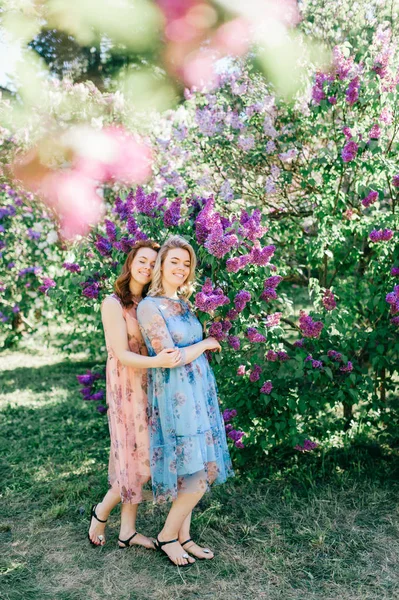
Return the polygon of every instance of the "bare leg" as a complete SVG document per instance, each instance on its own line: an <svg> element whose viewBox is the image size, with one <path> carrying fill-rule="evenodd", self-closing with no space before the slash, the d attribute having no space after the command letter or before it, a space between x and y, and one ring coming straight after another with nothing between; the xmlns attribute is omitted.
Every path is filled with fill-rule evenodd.
<svg viewBox="0 0 399 600"><path fill-rule="evenodd" d="M96 505L95 510L99 519L106 520L112 510L120 501L120 495L111 489L110 489L101 502ZM98 521L93 517L90 524L89 535L91 541L97 545L105 545L104 533L106 524ZM98 537L99 535L103 536L102 542Z"/></svg>
<svg viewBox="0 0 399 600"><path fill-rule="evenodd" d="M133 504L123 503L121 509L121 524L119 536L119 540L128 540L136 531L136 519L139 504ZM129 542L129 545L141 545L149 549L155 549L153 541L149 538L139 533ZM118 542L120 547L124 547L124 545Z"/></svg>
<svg viewBox="0 0 399 600"><path fill-rule="evenodd" d="M195 493L179 493L178 497L173 503L162 530L158 536L159 541L166 541L179 538L179 532L184 522L203 495L205 491L205 489ZM190 557L187 559L181 557L185 552L178 540L177 542L163 546L162 550L165 551L176 565L184 565L196 561Z"/></svg>
<svg viewBox="0 0 399 600"><path fill-rule="evenodd" d="M203 559L211 559L214 557L214 553L212 551L206 552L207 548L202 548L195 543L194 541L190 541L189 543L183 546L184 550L189 553L198 558ZM190 537L190 527L191 523L192 511L186 518L183 523L179 532L179 540L180 544L191 538Z"/></svg>

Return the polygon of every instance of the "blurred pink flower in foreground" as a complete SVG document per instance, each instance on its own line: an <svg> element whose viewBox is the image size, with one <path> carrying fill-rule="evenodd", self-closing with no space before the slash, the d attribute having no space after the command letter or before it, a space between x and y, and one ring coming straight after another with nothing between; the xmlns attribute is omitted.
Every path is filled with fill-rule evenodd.
<svg viewBox="0 0 399 600"><path fill-rule="evenodd" d="M151 174L152 155L149 146L120 127L109 127L99 131L85 126L77 126L62 134L56 142L59 154L71 167L56 170L42 164L40 158L42 149L51 142L47 139L42 139L36 147L32 149L14 163L13 170L15 175L25 187L39 195L45 203L55 211L59 219L62 235L67 238L72 238L78 235L85 235L100 219L103 213L103 201L96 190L102 183L118 181L127 185L142 184Z"/></svg>

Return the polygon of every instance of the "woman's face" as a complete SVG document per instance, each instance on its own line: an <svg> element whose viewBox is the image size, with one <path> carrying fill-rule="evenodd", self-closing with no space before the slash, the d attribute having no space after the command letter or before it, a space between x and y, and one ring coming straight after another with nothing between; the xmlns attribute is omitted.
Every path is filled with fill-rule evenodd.
<svg viewBox="0 0 399 600"><path fill-rule="evenodd" d="M172 287L176 289L184 284L188 277L190 272L191 261L189 252L187 250L180 248L169 249L166 255L162 267L162 281Z"/></svg>
<svg viewBox="0 0 399 600"><path fill-rule="evenodd" d="M131 264L131 268L130 270L132 278L138 283L144 285L148 284L151 280L153 270L157 256L157 252L151 248L143 247L138 250Z"/></svg>

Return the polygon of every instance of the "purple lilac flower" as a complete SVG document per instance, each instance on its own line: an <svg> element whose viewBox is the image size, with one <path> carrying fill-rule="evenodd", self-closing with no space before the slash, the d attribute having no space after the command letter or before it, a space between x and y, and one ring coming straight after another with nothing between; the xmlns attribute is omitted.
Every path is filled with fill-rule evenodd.
<svg viewBox="0 0 399 600"><path fill-rule="evenodd" d="M230 302L228 298L224 295L223 291L219 288L213 288L211 280L207 278L200 292L196 294L195 300L195 304L198 308L204 312L211 312L220 306L226 305Z"/></svg>
<svg viewBox="0 0 399 600"><path fill-rule="evenodd" d="M327 311L331 311L335 309L337 305L336 302L334 295L332 291L328 289L326 289L323 296L322 301L324 307Z"/></svg>
<svg viewBox="0 0 399 600"><path fill-rule="evenodd" d="M158 193L154 192L147 195L145 193L141 187L138 187L134 198L136 210L139 212L149 216L155 216L155 211L158 207L159 202L158 197Z"/></svg>
<svg viewBox="0 0 399 600"><path fill-rule="evenodd" d="M85 282L82 292L82 294L86 297L90 299L95 299L98 297L99 293L100 286L98 282L93 282L88 284L88 282Z"/></svg>
<svg viewBox="0 0 399 600"><path fill-rule="evenodd" d="M98 405L96 408L97 411L101 414L105 414L107 411L108 410L107 406L102 405Z"/></svg>
<svg viewBox="0 0 399 600"><path fill-rule="evenodd" d="M227 340L230 346L236 351L240 349L240 340L238 336L228 336Z"/></svg>
<svg viewBox="0 0 399 600"><path fill-rule="evenodd" d="M227 437L228 437L234 441L236 446L241 440L244 435L244 432L236 430L233 429L227 433ZM241 445L237 447L243 447L242 443Z"/></svg>
<svg viewBox="0 0 399 600"><path fill-rule="evenodd" d="M2 321L4 323L8 321L9 319L4 313L0 311L0 321Z"/></svg>
<svg viewBox="0 0 399 600"><path fill-rule="evenodd" d="M398 174L394 176L393 175L392 181L392 185L397 188L399 188L399 174Z"/></svg>
<svg viewBox="0 0 399 600"><path fill-rule="evenodd" d="M234 192L229 181L226 179L223 183L220 189L219 194L222 199L226 202L231 202L234 198Z"/></svg>
<svg viewBox="0 0 399 600"><path fill-rule="evenodd" d="M229 422L234 418L237 416L237 410L235 409L225 409L222 414L224 422L225 423L227 424Z"/></svg>
<svg viewBox="0 0 399 600"><path fill-rule="evenodd" d="M251 260L251 256L249 254L247 255L243 255L238 257L230 258L226 261L226 265L227 271L231 273L235 273L237 272L246 266Z"/></svg>
<svg viewBox="0 0 399 600"><path fill-rule="evenodd" d="M27 233L28 237L32 240L39 240L41 236L40 232L36 231L32 229L27 229Z"/></svg>
<svg viewBox="0 0 399 600"><path fill-rule="evenodd" d="M97 238L95 243L94 244L96 248L101 255L105 257L110 255L112 251L112 244L110 240L98 234L97 233Z"/></svg>
<svg viewBox="0 0 399 600"><path fill-rule="evenodd" d="M313 321L313 319L303 311L300 311L299 326L305 338L318 338L320 335L324 325L321 321Z"/></svg>
<svg viewBox="0 0 399 600"><path fill-rule="evenodd" d="M316 369L320 369L323 368L323 364L322 361L318 360L312 360L312 367Z"/></svg>
<svg viewBox="0 0 399 600"><path fill-rule="evenodd" d="M280 283L283 279L283 277L276 275L274 276L272 276L265 280L264 285L265 288L276 288Z"/></svg>
<svg viewBox="0 0 399 600"><path fill-rule="evenodd" d="M334 96L330 96L329 98L328 96L328 101L331 105L335 105L337 102L337 98Z"/></svg>
<svg viewBox="0 0 399 600"><path fill-rule="evenodd" d="M255 146L255 140L254 136L251 134L246 136L244 135L240 135L238 139L238 145L242 150L247 151L252 150Z"/></svg>
<svg viewBox="0 0 399 600"><path fill-rule="evenodd" d="M268 396L271 392L273 388L272 382L269 380L265 382L264 383L260 389L260 393L267 394Z"/></svg>
<svg viewBox="0 0 399 600"><path fill-rule="evenodd" d="M388 125L389 125L392 123L393 117L392 111L387 107L386 108L385 106L380 115L379 120Z"/></svg>
<svg viewBox="0 0 399 600"><path fill-rule="evenodd" d="M76 263L72 263L64 262L62 266L67 270L72 273L78 273L82 270L81 269L80 265Z"/></svg>
<svg viewBox="0 0 399 600"><path fill-rule="evenodd" d="M266 321L265 323L266 327L272 327L277 326L281 323L280 322L282 316L282 312L275 312L277 313L270 314L267 316Z"/></svg>
<svg viewBox="0 0 399 600"><path fill-rule="evenodd" d="M49 278L44 278L41 286L39 286L38 290L43 293L46 294L50 288L56 287L56 282L53 280Z"/></svg>
<svg viewBox="0 0 399 600"><path fill-rule="evenodd" d="M204 247L214 256L218 258L222 258L229 252L234 248L238 246L238 237L234 234L224 234L222 225L219 220L219 223L215 224L207 238L206 242L204 243Z"/></svg>
<svg viewBox="0 0 399 600"><path fill-rule="evenodd" d="M237 375L240 376L244 376L246 371L244 365L240 365L237 370Z"/></svg>
<svg viewBox="0 0 399 600"><path fill-rule="evenodd" d="M347 141L352 139L352 133L349 127L345 126L342 129L342 131Z"/></svg>
<svg viewBox="0 0 399 600"><path fill-rule="evenodd" d="M327 356L333 360L339 362L342 360L342 354L334 350L330 350L327 352Z"/></svg>
<svg viewBox="0 0 399 600"><path fill-rule="evenodd" d="M99 391L91 395L90 399L94 401L104 400L104 391L102 390Z"/></svg>
<svg viewBox="0 0 399 600"><path fill-rule="evenodd" d="M317 443L310 440L305 440L303 444L301 445L298 444L293 448L302 452L307 452L315 449L319 446L318 445Z"/></svg>
<svg viewBox="0 0 399 600"><path fill-rule="evenodd" d="M286 362L286 361L290 360L290 357L286 351L282 350L277 352L278 359L282 362Z"/></svg>
<svg viewBox="0 0 399 600"><path fill-rule="evenodd" d="M391 323L396 326L398 326L399 324L399 316L398 316L391 318Z"/></svg>
<svg viewBox="0 0 399 600"><path fill-rule="evenodd" d="M378 124L374 124L371 129L369 134L369 138L372 139L379 139L381 135L381 130Z"/></svg>
<svg viewBox="0 0 399 600"><path fill-rule="evenodd" d="M33 266L35 267L27 267L23 269L18 272L18 276L21 277L26 276L24 275L29 274L31 273L35 275L39 274L42 270L42 267L38 266ZM9 263L13 266L15 266L15 264L13 263Z"/></svg>
<svg viewBox="0 0 399 600"><path fill-rule="evenodd" d="M394 267L396 266L392 267L391 271L391 275L394 276L399 276L399 267Z"/></svg>
<svg viewBox="0 0 399 600"><path fill-rule="evenodd" d="M399 285L395 285L393 291L387 294L386 297L386 302L390 304L391 306L390 310L391 314L395 314L399 312Z"/></svg>
<svg viewBox="0 0 399 600"><path fill-rule="evenodd" d="M214 199L211 197L206 200L206 201L202 209L199 213L195 221L196 237L199 244L204 244L209 234L213 228L219 221L219 214L214 212Z"/></svg>
<svg viewBox="0 0 399 600"><path fill-rule="evenodd" d="M351 106L355 103L356 103L359 97L360 80L358 76L356 76L351 80L347 89L346 95L346 99L349 105Z"/></svg>
<svg viewBox="0 0 399 600"><path fill-rule="evenodd" d="M373 190L371 190L367 196L362 200L362 204L364 207L368 207L373 204L375 203L378 198L378 192Z"/></svg>
<svg viewBox="0 0 399 600"><path fill-rule="evenodd" d="M250 259L251 263L260 266L265 266L268 264L276 249L277 248L273 245L263 247L262 249L260 246L254 246L251 251L250 255Z"/></svg>
<svg viewBox="0 0 399 600"><path fill-rule="evenodd" d="M340 367L340 371L345 372L351 372L353 369L353 365L351 361L348 361L347 364Z"/></svg>
<svg viewBox="0 0 399 600"><path fill-rule="evenodd" d="M251 294L244 290L240 290L236 295L234 299L234 301L235 307L238 312L242 312L246 306L247 303L251 301Z"/></svg>
<svg viewBox="0 0 399 600"><path fill-rule="evenodd" d="M180 216L181 204L181 199L178 198L172 202L167 210L165 211L163 219L164 225L167 227L177 226L179 223L181 215Z"/></svg>
<svg viewBox="0 0 399 600"><path fill-rule="evenodd" d="M114 223L108 219L105 219L104 224L105 222L106 233L108 237L108 238L111 242L115 242L116 241L117 229L115 223Z"/></svg>
<svg viewBox="0 0 399 600"><path fill-rule="evenodd" d="M353 141L348 141L345 145L343 149L341 154L343 162L349 162L355 159L358 149L358 145Z"/></svg>
<svg viewBox="0 0 399 600"><path fill-rule="evenodd" d="M20 312L20 308L16 303L12 309L12 312L15 313L15 314Z"/></svg>
<svg viewBox="0 0 399 600"><path fill-rule="evenodd" d="M337 45L333 49L333 62L336 73L341 81L342 80L346 79L350 73L353 67L353 58L351 57L346 58Z"/></svg>
<svg viewBox="0 0 399 600"><path fill-rule="evenodd" d="M318 71L315 75L315 79L314 84L312 88L312 100L315 105L319 105L322 100L326 98L326 95L324 91L323 86L324 82L329 80L329 77L325 74Z"/></svg>
<svg viewBox="0 0 399 600"><path fill-rule="evenodd" d="M254 242L258 239L262 238L264 234L268 231L268 227L261 226L261 222L262 214L260 210L256 209L250 216L246 211L242 211L240 219L240 223L242 226L243 232L243 236L250 240Z"/></svg>
<svg viewBox="0 0 399 600"><path fill-rule="evenodd" d="M305 339L303 338L299 339L301 340L297 340L294 342L294 346L296 347L300 347L300 348L304 346L305 342Z"/></svg>
<svg viewBox="0 0 399 600"><path fill-rule="evenodd" d="M371 231L369 235L369 239L374 242L387 241L391 240L393 236L393 231L389 229L377 230L376 231L375 229Z"/></svg>
<svg viewBox="0 0 399 600"><path fill-rule="evenodd" d="M76 378L79 383L83 385L91 386L97 380L103 378L101 374L97 373L94 373L89 370L84 374L82 375L77 375Z"/></svg>
<svg viewBox="0 0 399 600"><path fill-rule="evenodd" d="M266 340L265 336L264 336L258 332L255 328L251 327L247 329L246 334L248 338L251 343L258 343L265 342Z"/></svg>
<svg viewBox="0 0 399 600"><path fill-rule="evenodd" d="M254 382L259 380L262 369L260 366L260 365L255 364L253 369L250 373L250 374L249 378L251 382Z"/></svg>
<svg viewBox="0 0 399 600"><path fill-rule="evenodd" d="M275 289L273 288L265 288L262 293L260 297L260 298L266 302L270 301L271 300L277 299L277 293Z"/></svg>
<svg viewBox="0 0 399 600"><path fill-rule="evenodd" d="M271 350L269 350L266 354L265 356L266 360L272 362L276 362L278 359L278 355L275 351Z"/></svg>
<svg viewBox="0 0 399 600"><path fill-rule="evenodd" d="M239 315L238 311L235 309L230 309L227 313L226 318L230 319L231 320L235 320Z"/></svg>

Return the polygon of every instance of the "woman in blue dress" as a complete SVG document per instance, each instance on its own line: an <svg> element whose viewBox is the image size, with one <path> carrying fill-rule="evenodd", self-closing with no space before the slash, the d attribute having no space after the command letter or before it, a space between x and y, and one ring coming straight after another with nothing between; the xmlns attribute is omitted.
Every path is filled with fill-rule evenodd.
<svg viewBox="0 0 399 600"><path fill-rule="evenodd" d="M147 296L138 306L137 317L150 356L154 356L166 348L179 348L183 360L174 369L157 368L148 370L148 389L151 473L155 501L161 503L172 499L172 505L164 526L157 539L158 549L164 551L173 563L180 566L187 566L195 561L187 552L200 559L213 558L213 552L196 545L190 537L191 513L211 483L223 483L233 473L227 445L224 425L219 406L215 379L204 352L208 350L221 351L217 340L211 337L203 339L202 326L191 309L188 299L192 293L195 274L196 260L194 250L184 238L173 236L164 243L159 252L154 269L152 283Z"/></svg>

